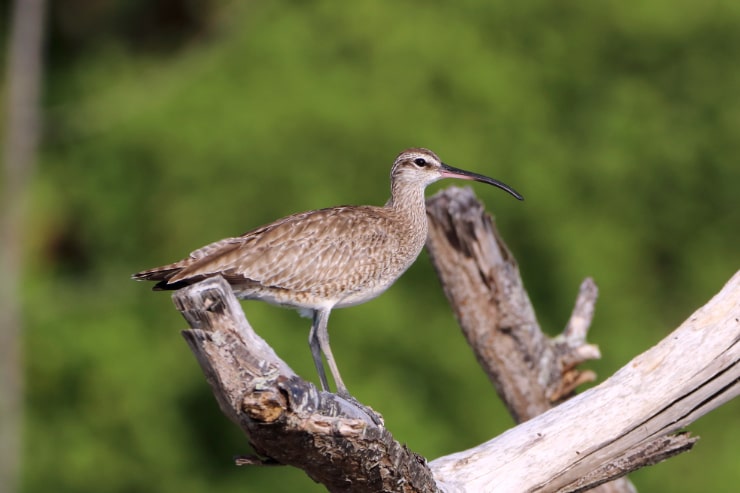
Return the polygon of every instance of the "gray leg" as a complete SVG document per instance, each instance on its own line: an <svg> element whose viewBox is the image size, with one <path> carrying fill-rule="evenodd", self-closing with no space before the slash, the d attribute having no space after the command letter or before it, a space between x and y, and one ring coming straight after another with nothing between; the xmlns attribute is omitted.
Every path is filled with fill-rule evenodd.
<svg viewBox="0 0 740 493"><path fill-rule="evenodd" d="M341 396L350 396L341 378L330 347L327 324L330 311L329 309L315 311L312 333L313 338L310 343L314 357L314 361L317 365L317 370L321 363L321 358L319 353L317 361L317 351L313 348L317 342L321 350L326 359L337 389L337 394ZM323 372L323 365L319 371L321 379ZM323 381L327 380L324 374Z"/></svg>
<svg viewBox="0 0 740 493"><path fill-rule="evenodd" d="M350 395L346 387L341 378L330 347L327 327L330 310L314 310L313 323L309 338L309 342L315 364L321 380L322 386L325 391L329 390L321 355L325 356L337 388L337 394L341 397L357 406L371 418L376 425L383 426L384 422L382 416Z"/></svg>
<svg viewBox="0 0 740 493"><path fill-rule="evenodd" d="M330 391L323 363L319 339L318 338L318 326L320 322L318 311L314 311L312 325L309 335L309 344L315 365L321 382L322 390L329 392ZM326 319L324 319L324 325L326 325Z"/></svg>

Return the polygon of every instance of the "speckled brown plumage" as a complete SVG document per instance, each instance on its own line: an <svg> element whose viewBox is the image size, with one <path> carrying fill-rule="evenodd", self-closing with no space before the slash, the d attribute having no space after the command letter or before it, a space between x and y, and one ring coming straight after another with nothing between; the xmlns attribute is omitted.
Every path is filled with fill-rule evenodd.
<svg viewBox="0 0 740 493"><path fill-rule="evenodd" d="M133 274L134 279L156 281L155 290L177 289L214 275L221 275L229 282L237 296L243 299L256 299L297 309L314 316L309 341L323 388L329 390L321 359L321 351L325 355L340 394L349 396L336 367L329 345L326 324L330 309L358 304L379 296L416 260L428 236L424 194L426 186L442 178L451 177L481 181L504 189L521 200L520 195L509 187L493 179L447 166L432 152L426 149L411 148L398 155L391 170L391 199L383 206L342 206L294 214L248 232L241 236L217 241L193 252L186 258L174 263Z"/></svg>

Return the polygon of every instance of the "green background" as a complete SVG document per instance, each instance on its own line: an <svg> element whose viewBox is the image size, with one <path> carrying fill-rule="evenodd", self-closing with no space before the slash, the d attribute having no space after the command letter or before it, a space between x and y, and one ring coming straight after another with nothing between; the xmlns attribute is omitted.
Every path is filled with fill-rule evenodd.
<svg viewBox="0 0 740 493"><path fill-rule="evenodd" d="M601 291L589 339L600 346L604 358L589 365L603 379L664 337L716 293L740 266L740 136L740 2L652 1L639 2L593 1L450 2L286 1L267 2L70 0L53 2L48 20L43 139L25 234L24 343L27 386L23 481L24 492L273 492L324 491L293 468L236 468L231 456L250 452L242 433L221 415L196 363L178 332L186 326L166 295L129 280L132 272L176 260L205 243L242 232L293 212L347 203L383 204L388 197L388 171L395 155L408 146L430 147L448 163L502 179L527 197L523 204L486 185L474 185L514 252L543 328L553 335L563 329L582 278L592 275ZM472 447L513 425L465 343L425 255L380 299L331 314L332 345L346 384L357 397L381 412L395 437L429 459ZM631 475L640 492L732 492L740 482L740 404L736 399L688 428L702 437L692 452ZM252 325L301 376L317 381L306 341L310 322L287 310L246 301L245 310Z"/></svg>

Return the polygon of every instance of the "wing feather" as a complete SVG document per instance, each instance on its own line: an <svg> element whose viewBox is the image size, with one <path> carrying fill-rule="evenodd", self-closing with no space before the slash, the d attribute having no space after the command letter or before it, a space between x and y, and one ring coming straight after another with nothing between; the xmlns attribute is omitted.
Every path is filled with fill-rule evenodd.
<svg viewBox="0 0 740 493"><path fill-rule="evenodd" d="M358 288L378 277L389 260L382 256L397 249L400 239L398 235L389 233L389 218L376 207L367 206L358 208L337 207L293 215L235 238L230 238L213 243L193 252L179 271L167 278L169 284L221 273L234 283L241 281L282 289L302 291L315 291L345 284Z"/></svg>

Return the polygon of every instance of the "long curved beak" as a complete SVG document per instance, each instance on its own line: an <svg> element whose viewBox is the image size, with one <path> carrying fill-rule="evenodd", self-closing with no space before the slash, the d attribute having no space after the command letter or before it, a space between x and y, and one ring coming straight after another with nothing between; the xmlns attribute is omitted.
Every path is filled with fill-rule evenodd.
<svg viewBox="0 0 740 493"><path fill-rule="evenodd" d="M442 162L441 167L441 178L455 178L467 180L473 180L489 184L499 188L507 192L519 200L524 200L524 197L511 187L495 179L482 175L450 166Z"/></svg>

